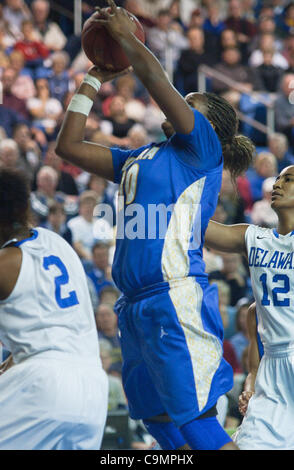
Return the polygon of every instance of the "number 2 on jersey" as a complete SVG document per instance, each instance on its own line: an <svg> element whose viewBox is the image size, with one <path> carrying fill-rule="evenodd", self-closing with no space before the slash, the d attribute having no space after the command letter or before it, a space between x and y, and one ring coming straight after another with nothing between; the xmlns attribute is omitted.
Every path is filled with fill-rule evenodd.
<svg viewBox="0 0 294 470"><path fill-rule="evenodd" d="M59 257L53 255L46 257L44 257L43 262L43 266L47 271L52 266L56 266L62 274L54 278L55 284L55 297L56 301L60 308L67 308L79 304L76 292L74 290L70 292L67 297L61 297L61 287L69 283L69 277L68 272L65 266Z"/></svg>

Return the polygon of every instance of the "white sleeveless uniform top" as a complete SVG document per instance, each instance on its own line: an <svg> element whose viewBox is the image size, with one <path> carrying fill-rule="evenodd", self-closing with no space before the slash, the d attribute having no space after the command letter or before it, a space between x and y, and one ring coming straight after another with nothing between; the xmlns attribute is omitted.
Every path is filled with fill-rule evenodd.
<svg viewBox="0 0 294 470"><path fill-rule="evenodd" d="M22 262L20 272L15 286L10 296L4 301L0 302L0 339L11 352L15 363L19 362L36 355L46 354L51 357L76 359L101 366L98 341L93 310L88 289L85 272L78 256L68 243L54 232L41 228L36 228L31 237L16 243L22 251Z"/></svg>
<svg viewBox="0 0 294 470"><path fill-rule="evenodd" d="M277 233L275 229L271 230L250 225L247 230L245 235L252 286L256 302L256 309L258 321L258 332L264 347L264 354L261 359L255 383L255 392L249 401L246 414L239 428L235 434L234 439L241 450L294 450L294 435L293 431L294 413L293 381L294 373L294 268L293 252L294 246L294 231L284 236Z"/></svg>
<svg viewBox="0 0 294 470"><path fill-rule="evenodd" d="M258 332L265 348L279 347L294 342L294 231L286 235L281 235L274 229L262 228L254 225L250 225L247 230L245 236L252 287L256 303L256 309L258 321Z"/></svg>

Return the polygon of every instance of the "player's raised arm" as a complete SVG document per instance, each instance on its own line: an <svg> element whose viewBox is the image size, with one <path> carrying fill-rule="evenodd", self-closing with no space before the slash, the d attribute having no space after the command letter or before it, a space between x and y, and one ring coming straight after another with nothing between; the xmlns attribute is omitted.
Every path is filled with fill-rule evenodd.
<svg viewBox="0 0 294 470"><path fill-rule="evenodd" d="M112 73L112 72L99 70L94 66L89 72L73 98L67 110L57 141L56 153L61 157L82 168L86 171L99 175L109 180L113 180L114 176L113 163L111 150L107 147L94 143L88 142L84 140L84 132L87 119L97 93L101 84L106 81L109 81L127 72Z"/></svg>
<svg viewBox="0 0 294 470"><path fill-rule="evenodd" d="M194 115L192 110L184 99L173 86L168 79L166 74L160 63L154 55L141 41L137 39L134 33L136 27L133 21L129 17L125 10L116 6L113 0L108 0L108 3L111 7L111 12L103 11L103 15L104 19L97 19L96 21L104 25L116 41L120 44L128 58L137 76L142 82L157 103L176 132L188 134L193 130L194 124Z"/></svg>
<svg viewBox="0 0 294 470"><path fill-rule="evenodd" d="M207 247L220 251L227 252L233 252L242 254L246 254L245 235L247 229L249 225L247 224L226 225L215 222L211 220L208 225L205 235L205 243Z"/></svg>

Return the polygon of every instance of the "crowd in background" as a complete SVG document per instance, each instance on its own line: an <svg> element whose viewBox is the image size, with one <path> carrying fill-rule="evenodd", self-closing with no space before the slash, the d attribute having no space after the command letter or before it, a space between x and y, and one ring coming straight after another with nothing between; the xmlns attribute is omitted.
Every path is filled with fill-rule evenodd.
<svg viewBox="0 0 294 470"><path fill-rule="evenodd" d="M91 64L82 51L80 37L73 33L73 0L54 1L54 10L47 0L1 0L0 5L0 77L3 89L3 103L0 107L0 166L25 169L31 183L31 201L33 224L49 228L64 237L80 256L86 272L95 315L103 365L109 376L110 385L109 410L127 408L121 385L121 357L117 321L113 307L120 294L114 285L111 276L116 220L117 185L83 171L61 160L55 153L55 143L67 106ZM272 104L275 114L275 131L267 134L241 121L240 131L252 138L258 149L252 167L233 184L228 173L224 170L222 187L214 220L228 224L246 222L272 228L277 224L277 217L270 206L272 186L276 176L284 168L294 162L294 2L247 0L125 0L115 2L135 14L144 26L148 46L171 75L175 86L182 95L199 90L198 71L203 64L234 80L230 85L214 77L206 78L207 90L220 94L230 101L238 111L266 125L266 100ZM134 75L128 74L102 86L86 123L85 138L90 141L125 149L137 148L151 142L165 139L160 126L165 117ZM220 309L224 325L224 355L234 369L236 388L228 398L225 425L234 428L242 420L237 407L237 397L248 369L246 358L248 339L246 323L247 309L253 299L246 261L236 254L215 253L204 248L204 257L210 281L218 285ZM83 4L83 21L92 14L96 5L105 6L105 2L86 0ZM111 211L101 214L100 204L107 204Z"/></svg>

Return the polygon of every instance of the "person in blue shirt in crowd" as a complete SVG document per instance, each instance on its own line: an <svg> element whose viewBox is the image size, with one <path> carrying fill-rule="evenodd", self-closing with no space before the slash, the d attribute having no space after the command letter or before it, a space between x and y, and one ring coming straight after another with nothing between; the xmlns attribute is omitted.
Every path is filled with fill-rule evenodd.
<svg viewBox="0 0 294 470"><path fill-rule="evenodd" d="M225 100L210 93L191 93L184 99L169 81L162 67L150 50L134 37L134 25L124 10L108 0L111 11L102 10L104 19L91 18L105 26L125 52L135 72L167 118L163 125L167 140L132 150L111 149L97 144L88 143L84 139L85 124L100 84L116 77L117 73L91 68L69 106L57 142L57 154L90 172L120 184L117 238L112 274L115 284L123 294L116 305L120 332L123 361L122 377L131 418L142 419L149 432L165 450L182 448L234 450L238 449L216 419L216 404L219 397L233 387L233 371L224 359L222 346L223 328L218 306L217 287L209 284L202 255L205 232L210 218L214 214L221 185L223 167L230 169L233 178L244 172L253 159L254 147L248 138L237 135L238 121L235 111ZM155 206L157 211L157 225L149 219ZM166 219L166 224L160 221L161 209Z"/></svg>

